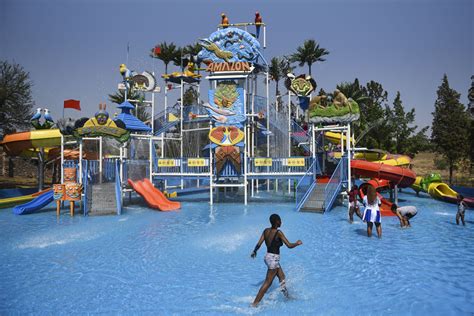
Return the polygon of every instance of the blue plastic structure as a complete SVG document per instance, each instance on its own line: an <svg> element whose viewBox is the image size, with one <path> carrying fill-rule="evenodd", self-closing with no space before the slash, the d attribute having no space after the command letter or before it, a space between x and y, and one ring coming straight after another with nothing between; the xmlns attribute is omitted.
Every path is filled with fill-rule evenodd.
<svg viewBox="0 0 474 316"><path fill-rule="evenodd" d="M41 209L50 203L54 201L53 194L53 190L43 193L45 194L40 195L31 201L27 203L13 207L13 213L17 215L21 215L33 213Z"/></svg>

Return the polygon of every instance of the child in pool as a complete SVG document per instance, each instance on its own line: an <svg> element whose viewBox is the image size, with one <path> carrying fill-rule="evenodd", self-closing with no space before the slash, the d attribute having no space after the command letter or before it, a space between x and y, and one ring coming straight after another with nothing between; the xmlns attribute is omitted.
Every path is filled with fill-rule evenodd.
<svg viewBox="0 0 474 316"><path fill-rule="evenodd" d="M359 193L358 186L354 184L351 190L347 192L349 196L349 203L350 207L349 212L349 222L352 223L353 221L354 211L358 217L362 219L362 217L358 203L357 197Z"/></svg>
<svg viewBox="0 0 474 316"><path fill-rule="evenodd" d="M367 193L363 199L363 203L365 207L363 215L363 221L367 223L367 236L371 238L373 225L375 224L378 237L381 238L382 236L381 217L381 213L379 208L381 204L381 202L377 195L375 188L371 185L367 185Z"/></svg>
<svg viewBox="0 0 474 316"><path fill-rule="evenodd" d="M464 198L461 194L458 194L457 199L457 206L458 210L456 216L456 224L459 225L459 220L460 218L464 227L465 225L465 221L464 216L465 218L466 201L465 203Z"/></svg>
<svg viewBox="0 0 474 316"><path fill-rule="evenodd" d="M392 204L391 209L392 212L399 218L401 227L411 227L409 220L412 218L417 214L417 210L415 206L409 206L399 207L395 204Z"/></svg>
<svg viewBox="0 0 474 316"><path fill-rule="evenodd" d="M251 255L252 258L255 258L258 250L263 242L265 241L267 248L267 253L264 258L264 261L268 268L266 278L259 291L252 305L255 308L261 300L268 289L271 285L275 277L278 276L280 283L281 290L286 297L288 297L288 292L285 285L285 275L280 265L280 247L284 244L289 248L294 248L302 244L301 240L297 240L296 243L290 243L282 232L278 229L281 225L281 219L278 214L271 214L270 219L271 227L264 230L256 246Z"/></svg>

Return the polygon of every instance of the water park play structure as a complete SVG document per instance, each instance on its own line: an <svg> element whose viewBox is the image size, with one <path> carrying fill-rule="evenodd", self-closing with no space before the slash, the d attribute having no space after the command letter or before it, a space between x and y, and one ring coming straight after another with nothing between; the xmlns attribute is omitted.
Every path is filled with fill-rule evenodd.
<svg viewBox="0 0 474 316"><path fill-rule="evenodd" d="M416 177L416 179L412 186L411 186L417 193L421 191L429 194L434 198L448 202L452 203L456 203L458 193L454 190L447 184L441 181L441 176L438 174L431 174L425 177ZM464 197L464 200L469 207L474 207L474 197Z"/></svg>
<svg viewBox="0 0 474 316"><path fill-rule="evenodd" d="M379 189L394 189L396 199L397 188L414 187L449 201L454 194L443 186L416 179L415 173L409 169L411 161L407 156L389 155L376 150L356 153L350 124L360 117L358 104L336 89L331 97L323 95L313 96L318 83L310 76L289 74L285 82L287 89L287 104L270 104L268 65L263 53L266 46L266 26L263 22L220 25L209 37L198 41L202 48L197 56L190 56L182 71L163 75L166 85L164 91L164 103L161 111L156 111L155 93L159 93L154 73L130 71L124 63L119 68L122 79L118 88L124 91L124 100L118 107L122 112L111 119L105 104L101 104L97 113L91 118L63 119L57 122L58 129L51 129L53 120L46 109L43 121L40 108L32 119L36 130L5 136L1 144L9 155L37 156L41 161L59 159L61 167L61 183L51 191L0 203L9 206L13 203L31 201L14 209L16 214L35 212L56 199L58 216L62 201L71 201L71 215L74 215L74 201L80 200L84 215L121 214L124 198L134 192L140 195L149 207L163 211L177 210L182 206L179 202L169 200L163 192L171 193L179 198L180 194L207 191L211 205L222 190L238 190L244 205L262 189L294 193L297 211L323 212L330 210L337 198L349 188L353 177L372 179L368 183ZM147 125L132 114L138 106L149 107L152 118ZM185 104L185 92L189 87L197 91L198 97L193 104ZM209 81L210 90L201 101L200 84L203 78ZM206 64L206 76L196 73L195 62ZM383 215L393 215L388 211L392 202L383 199ZM126 99L130 90L140 95L139 100ZM295 117L305 116L307 128L303 128ZM168 102L174 91L180 91L176 102ZM248 32L255 27L258 35L262 29L263 39ZM160 54L159 48L155 48L153 53ZM299 104L294 109L292 103Z"/></svg>

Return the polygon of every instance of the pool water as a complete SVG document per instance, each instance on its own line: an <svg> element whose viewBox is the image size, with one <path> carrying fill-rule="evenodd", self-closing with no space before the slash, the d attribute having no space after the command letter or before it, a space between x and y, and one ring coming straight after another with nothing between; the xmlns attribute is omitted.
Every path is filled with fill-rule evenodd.
<svg viewBox="0 0 474 316"><path fill-rule="evenodd" d="M466 315L474 313L474 215L470 210L466 212L467 227L455 226L456 206L433 200L426 195L418 197L410 193L400 193L400 205L417 205L419 213L412 221L412 229L401 229L395 217L383 217L383 239L366 238L366 225L357 219L352 225L347 222L347 208L340 205L327 214L295 213L293 202L269 202L268 196L247 206L237 203L223 203L211 206L202 198L187 197L180 212L157 212L140 205L132 205L126 208L122 216L92 217L69 217L65 208L60 219L56 218L53 203L46 212L17 217L8 210L0 212L0 314L146 314L151 315L190 314L225 314L398 315ZM250 255L263 229L268 226L268 216L274 212L279 213L283 221L282 230L291 242L301 239L304 245L293 249L282 248L282 266L286 274L291 298L287 299L279 292L276 280L258 308L249 307L265 277L266 268L263 262L265 247L260 250L256 259L251 259Z"/></svg>

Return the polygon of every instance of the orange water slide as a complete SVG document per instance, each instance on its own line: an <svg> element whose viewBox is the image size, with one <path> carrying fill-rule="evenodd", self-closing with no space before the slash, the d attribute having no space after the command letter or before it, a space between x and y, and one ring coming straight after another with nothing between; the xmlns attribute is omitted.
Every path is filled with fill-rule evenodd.
<svg viewBox="0 0 474 316"><path fill-rule="evenodd" d="M147 179L142 180L144 181L137 181L135 182L130 179L127 180L129 184L137 193L143 197L146 202L151 208L158 209L162 211L170 211L179 209L181 206L180 202L171 201L167 199L161 191L154 187L152 183Z"/></svg>
<svg viewBox="0 0 474 316"><path fill-rule="evenodd" d="M410 187L414 183L416 179L416 173L409 169L397 166L393 166L384 164L377 163L361 160L351 160L351 170L353 175L356 176L386 180L390 181L391 185L396 185L400 188Z"/></svg>
<svg viewBox="0 0 474 316"><path fill-rule="evenodd" d="M351 160L351 170L353 175L370 178L375 178L368 181L367 184L371 184L377 189L382 189L380 188L396 185L401 188L409 187L416 181L416 175L412 170L398 166L394 166L377 163L361 160ZM382 216L395 216L391 211L392 203L385 199L378 193L380 199L382 204L380 209ZM364 184L359 192L363 199Z"/></svg>
<svg viewBox="0 0 474 316"><path fill-rule="evenodd" d="M359 194L362 200L364 198L366 190L367 185L373 185L376 190L388 187L390 187L390 184L388 180L374 179L372 179L362 184L359 189ZM381 194L377 192L377 196L378 196L382 204L380 207L382 217L383 216L395 216L395 214L391 211L391 207L393 203L384 198Z"/></svg>
<svg viewBox="0 0 474 316"><path fill-rule="evenodd" d="M177 210L178 209L181 208L181 203L177 201L170 201L160 190L155 187L154 186L150 180L146 178L143 181L146 186L146 187L150 189L152 193L158 196L163 200L167 201L171 206L175 206Z"/></svg>

